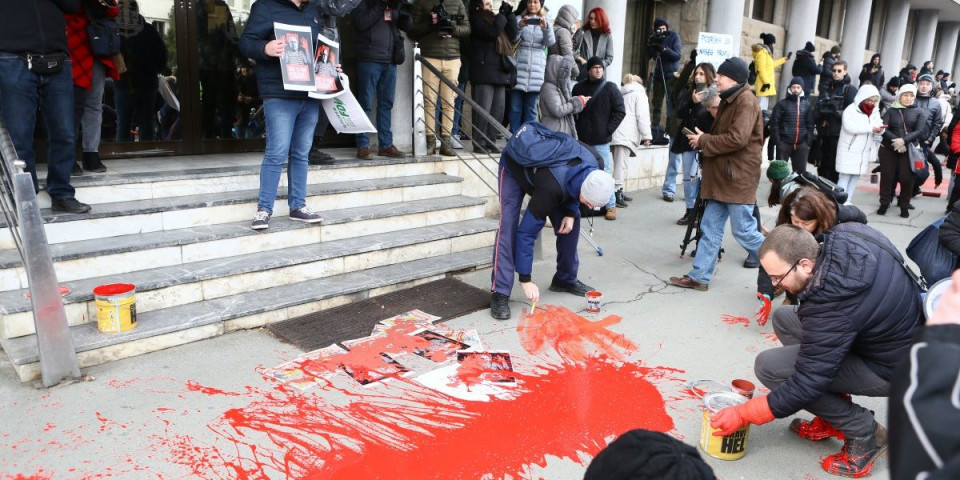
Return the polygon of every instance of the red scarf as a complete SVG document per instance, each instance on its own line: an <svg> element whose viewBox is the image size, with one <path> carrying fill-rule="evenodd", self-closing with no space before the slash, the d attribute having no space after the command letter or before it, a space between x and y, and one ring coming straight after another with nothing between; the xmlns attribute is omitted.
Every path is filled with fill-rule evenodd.
<svg viewBox="0 0 960 480"><path fill-rule="evenodd" d="M875 104L872 105L865 102L861 102L859 106L861 111L864 113L869 117L872 113L874 110L876 106Z"/></svg>

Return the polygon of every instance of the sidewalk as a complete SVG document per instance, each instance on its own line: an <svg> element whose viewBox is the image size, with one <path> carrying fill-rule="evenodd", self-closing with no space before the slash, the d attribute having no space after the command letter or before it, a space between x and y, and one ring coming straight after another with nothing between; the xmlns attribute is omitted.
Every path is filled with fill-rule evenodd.
<svg viewBox="0 0 960 480"><path fill-rule="evenodd" d="M725 382L742 377L758 383L751 370L756 353L777 345L771 327L723 315L751 318L755 308L756 270L741 267L745 254L728 233L724 245L726 252L707 293L666 286L666 278L688 272L692 259L678 257L684 228L673 224L683 213L682 202L663 203L658 188L633 193L634 200L613 223L597 217L594 236L604 251L602 258L584 241L580 241L581 280L604 293L603 318L566 314L565 331L529 328L518 332L522 293L514 288L512 320L497 323L485 310L447 322L454 329L476 329L489 350L510 350L521 385L513 399L455 403L407 379L363 388L341 373L303 394L287 392L257 373L257 367L273 367L302 353L259 330L241 332L87 369L90 380L43 390L19 384L9 364L0 364L0 426L0 479L24 478L290 478L314 471L314 478L480 478L485 472L499 478L581 479L590 455L622 431L640 426L666 431L694 446L698 442L702 418L698 401L681 387L684 380L711 379ZM815 444L798 439L787 430L790 418L751 428L746 457L729 463L704 456L720 479L835 479L820 469L820 459L839 450L841 443L830 440ZM876 216L876 188L865 178L854 200L868 214L870 225L886 234L902 251L913 236L944 212L945 198L916 197L912 218L900 219L893 210L884 217ZM583 298L548 291L555 254L551 233L545 234L543 260L534 265L534 279L543 290L539 307L561 306L585 316ZM879 422L886 423L886 399L858 398L854 400L876 411ZM488 289L489 269L462 275L464 281ZM410 364L416 376L438 366L417 356ZM773 228L775 209L761 207L765 227ZM873 478L888 477L886 459L874 466ZM758 197L765 199L769 183L763 179ZM596 360L598 352L611 362Z"/></svg>

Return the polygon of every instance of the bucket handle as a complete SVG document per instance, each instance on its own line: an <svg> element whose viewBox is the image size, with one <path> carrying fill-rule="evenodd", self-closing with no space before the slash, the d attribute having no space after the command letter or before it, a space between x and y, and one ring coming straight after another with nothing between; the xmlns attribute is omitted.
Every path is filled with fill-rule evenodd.
<svg viewBox="0 0 960 480"><path fill-rule="evenodd" d="M700 379L698 380L691 380L683 383L683 386L691 391L696 396L702 400L706 394L718 391L733 391L730 386L710 379ZM701 387L701 385L710 385L711 388L707 389Z"/></svg>

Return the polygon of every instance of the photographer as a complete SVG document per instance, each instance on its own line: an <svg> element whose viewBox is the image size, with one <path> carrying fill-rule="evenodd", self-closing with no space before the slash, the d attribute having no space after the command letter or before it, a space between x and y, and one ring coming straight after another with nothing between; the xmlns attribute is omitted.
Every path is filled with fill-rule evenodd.
<svg viewBox="0 0 960 480"><path fill-rule="evenodd" d="M419 44L422 56L444 76L452 81L458 81L461 64L460 39L469 38L471 29L466 16L466 9L461 0L415 0L412 9L413 25L409 33ZM423 69L425 111L429 113L425 116L428 154L437 154L435 121L436 104L438 97L442 97L442 121L440 155L455 156L451 143L451 133L453 125L455 93L440 82L440 78L427 68Z"/></svg>
<svg viewBox="0 0 960 480"><path fill-rule="evenodd" d="M396 65L404 62L404 42L399 30L409 29L412 19L400 9L401 0L364 0L352 14L353 25L356 32L355 43L357 59L356 76L357 100L369 118L372 111L374 99L377 99L376 122L379 155L397 158L403 157L403 153L394 146L391 129L391 116L396 84ZM367 133L361 133L356 136L357 157L361 159L371 159L370 140Z"/></svg>
<svg viewBox="0 0 960 480"><path fill-rule="evenodd" d="M842 114L845 108L854 102L858 88L851 86L851 80L847 73L847 63L843 60L836 60L831 70L832 80L822 86L816 107L815 118L817 130L820 141L818 175L836 183L840 177L835 169L837 146L841 130Z"/></svg>
<svg viewBox="0 0 960 480"><path fill-rule="evenodd" d="M653 101L651 109L651 120L653 125L659 125L662 109L662 104L665 98L667 99L667 116L673 116L673 104L669 101L670 95L668 80L672 82L675 73L679 68L679 61L681 57L681 41L679 35L669 29L669 25L662 18L657 18L654 23L654 33L648 38L646 47L647 61L654 61L654 67L648 85Z"/></svg>

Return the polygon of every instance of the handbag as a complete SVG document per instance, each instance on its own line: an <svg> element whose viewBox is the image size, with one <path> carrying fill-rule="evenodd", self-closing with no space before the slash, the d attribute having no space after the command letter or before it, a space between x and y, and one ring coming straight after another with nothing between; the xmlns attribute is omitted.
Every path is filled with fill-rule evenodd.
<svg viewBox="0 0 960 480"><path fill-rule="evenodd" d="M517 71L517 60L515 56L501 55L500 56L501 69L508 73Z"/></svg>
<svg viewBox="0 0 960 480"><path fill-rule="evenodd" d="M121 40L119 32L119 27L116 21L111 18L96 18L91 16L87 26L87 31L90 42L92 55L96 57L110 57L120 52L121 44Z"/></svg>
<svg viewBox="0 0 960 480"><path fill-rule="evenodd" d="M911 171L915 174L919 174L927 169L925 152L917 145L912 143L907 143L907 151L910 163ZM909 134L902 112L900 112L901 119L905 134Z"/></svg>
<svg viewBox="0 0 960 480"><path fill-rule="evenodd" d="M924 229L915 237L911 241L906 249L907 256L916 263L928 285L932 285L941 279L950 277L957 266L957 256L943 245L939 238L939 230L946 217L943 217L935 221Z"/></svg>

